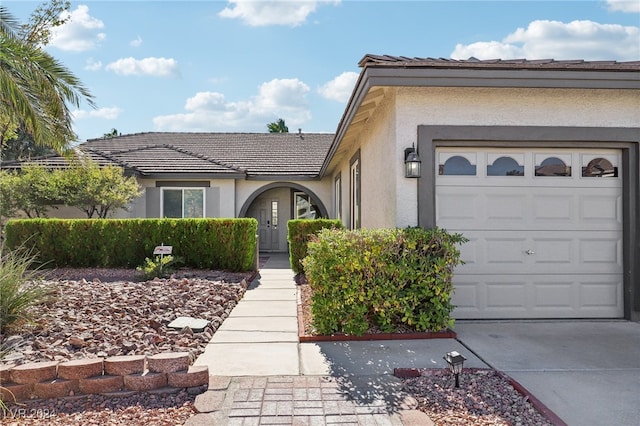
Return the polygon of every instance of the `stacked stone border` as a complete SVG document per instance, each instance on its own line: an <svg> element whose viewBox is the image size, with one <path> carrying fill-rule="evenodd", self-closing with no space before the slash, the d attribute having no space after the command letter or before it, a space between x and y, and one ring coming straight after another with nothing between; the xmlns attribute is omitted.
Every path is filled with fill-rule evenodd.
<svg viewBox="0 0 640 426"><path fill-rule="evenodd" d="M209 381L208 366L191 366L189 352L171 352L147 356L139 355L116 356L107 358L89 358L64 362L55 361L30 363L19 365L0 365L0 399L6 403L31 399L46 399L89 394L108 394L126 391L143 392L167 388L194 388L206 386Z"/></svg>

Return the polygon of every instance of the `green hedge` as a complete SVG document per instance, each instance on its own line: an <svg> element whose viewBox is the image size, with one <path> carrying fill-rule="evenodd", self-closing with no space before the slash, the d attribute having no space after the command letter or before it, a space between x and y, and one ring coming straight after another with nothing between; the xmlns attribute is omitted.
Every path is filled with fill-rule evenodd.
<svg viewBox="0 0 640 426"><path fill-rule="evenodd" d="M307 244L311 237L316 234L322 229L328 228L341 229L343 226L340 220L322 219L296 219L288 221L287 226L288 233L287 238L289 243L290 257L290 264L294 273L299 273L303 272L302 260L307 256Z"/></svg>
<svg viewBox="0 0 640 426"><path fill-rule="evenodd" d="M14 249L22 245L38 254L37 260L47 266L98 267L135 267L143 264L146 257L152 257L154 248L162 244L173 246L173 255L181 258L188 267L237 271L247 271L253 269L256 244L257 221L251 218L243 219L217 219L29 219L9 221L5 227L7 248Z"/></svg>
<svg viewBox="0 0 640 426"><path fill-rule="evenodd" d="M388 333L406 330L438 332L453 326L451 296L453 290L452 279L454 267L462 263L457 245L467 241L461 234L450 234L441 229L426 230L419 228L350 231L322 230L308 245L308 255L303 262L307 279L313 290L312 307L315 329L320 334L331 334L340 333L361 335L374 327Z"/></svg>

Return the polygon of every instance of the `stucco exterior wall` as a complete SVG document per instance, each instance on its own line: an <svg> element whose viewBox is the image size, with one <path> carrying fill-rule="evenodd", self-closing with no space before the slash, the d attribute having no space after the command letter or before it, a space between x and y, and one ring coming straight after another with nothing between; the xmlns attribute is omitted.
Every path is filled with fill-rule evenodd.
<svg viewBox="0 0 640 426"><path fill-rule="evenodd" d="M305 188L312 192L320 199L329 212L331 212L331 199L332 177L326 177L321 180L302 180L298 181L294 180L289 181L245 180L240 180L236 181L235 190L235 198L234 217L239 217L242 208L250 197L254 196L258 193L263 192L265 187L276 185L287 187L291 184L295 184Z"/></svg>
<svg viewBox="0 0 640 426"><path fill-rule="evenodd" d="M397 139L396 132L396 111L394 107L395 99L394 93L390 93L391 96L386 96L368 122L358 141L361 161L361 228L382 228L395 226L397 220L396 187L393 182L398 182L399 175L402 171L403 161L402 154L398 153L394 143L389 143ZM348 163L346 176L349 176Z"/></svg>
<svg viewBox="0 0 640 426"><path fill-rule="evenodd" d="M515 126L569 126L602 127L635 127L639 126L640 97L632 91L616 90L550 89L484 88L413 88L398 88L396 92L396 152L401 153L410 141L416 140L418 125L488 125ZM398 173L397 188L397 226L401 227L417 225L417 182L402 177L402 173Z"/></svg>

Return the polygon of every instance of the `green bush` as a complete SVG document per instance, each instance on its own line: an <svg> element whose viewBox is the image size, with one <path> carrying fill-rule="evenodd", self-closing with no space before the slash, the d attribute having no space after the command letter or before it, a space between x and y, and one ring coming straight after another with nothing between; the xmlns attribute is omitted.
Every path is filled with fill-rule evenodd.
<svg viewBox="0 0 640 426"><path fill-rule="evenodd" d="M37 316L34 310L35 307L52 299L55 290L52 286L45 287L37 278L37 271L32 268L34 257L29 251L20 248L12 251L4 251L0 259L0 334L4 334L20 327L34 323Z"/></svg>
<svg viewBox="0 0 640 426"><path fill-rule="evenodd" d="M396 332L408 329L415 331L440 331L453 326L453 320L450 316L453 306L450 299L453 290L452 279L454 267L462 263L457 245L467 241L462 235L449 233L441 229L426 230L420 228L390 229L345 231L332 229L322 230L308 245L308 255L303 261L306 276L313 290L312 309L315 330L322 335L340 333L360 335L373 328L388 332Z"/></svg>
<svg viewBox="0 0 640 426"><path fill-rule="evenodd" d="M340 229L344 228L340 220L322 219L298 219L288 221L287 225L288 229L287 239L289 243L290 257L290 264L295 274L303 272L302 260L307 256L307 244L311 238L321 230L327 228Z"/></svg>
<svg viewBox="0 0 640 426"><path fill-rule="evenodd" d="M181 259L177 259L170 255L162 256L156 255L153 259L146 257L143 265L137 267L136 270L141 273L142 277L147 280L155 278L163 278L168 276L173 272L175 264L182 263Z"/></svg>
<svg viewBox="0 0 640 426"><path fill-rule="evenodd" d="M12 249L24 244L39 254L36 261L60 267L135 267L143 264L144 260L152 254L155 247L162 244L173 246L173 255L181 258L188 267L237 271L247 271L253 269L256 244L257 221L253 218L217 219L26 219L9 221L5 227L7 247Z"/></svg>

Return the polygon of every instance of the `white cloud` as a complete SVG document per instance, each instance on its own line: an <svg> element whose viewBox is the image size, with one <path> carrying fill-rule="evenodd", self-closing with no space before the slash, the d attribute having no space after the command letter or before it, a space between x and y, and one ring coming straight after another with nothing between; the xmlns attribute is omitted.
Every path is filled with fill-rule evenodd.
<svg viewBox="0 0 640 426"><path fill-rule="evenodd" d="M300 0L292 1L276 0L266 1L244 0L228 0L229 5L222 10L219 14L220 17L234 19L239 19L246 24L250 26L267 26L271 25L296 26L303 24L311 13L315 12L318 5L324 3L340 4L340 0Z"/></svg>
<svg viewBox="0 0 640 426"><path fill-rule="evenodd" d="M636 0L607 0L608 8L611 11L617 12L632 13L640 13L640 1Z"/></svg>
<svg viewBox="0 0 640 426"><path fill-rule="evenodd" d="M92 58L90 58L86 60L86 64L84 68L85 70L94 71L98 71L103 68L102 67L103 65L101 61L97 60L97 61Z"/></svg>
<svg viewBox="0 0 640 426"><path fill-rule="evenodd" d="M353 90L359 74L354 72L344 72L319 88L318 93L325 98L341 102L346 102L349 98Z"/></svg>
<svg viewBox="0 0 640 426"><path fill-rule="evenodd" d="M101 108L94 110L76 110L72 112L73 118L76 120L81 120L91 118L97 118L110 120L117 119L122 111L119 107L111 107L109 108Z"/></svg>
<svg viewBox="0 0 640 426"><path fill-rule="evenodd" d="M244 131L266 132L266 123L279 118L284 118L288 126L300 126L312 119L306 97L310 89L305 83L297 79L275 79L261 85L256 96L249 99L232 102L226 101L223 94L215 92L199 92L185 102L185 110L190 112L155 117L153 121L156 131Z"/></svg>
<svg viewBox="0 0 640 426"><path fill-rule="evenodd" d="M142 59L136 59L132 57L120 59L107 65L104 69L112 71L120 75L147 75L161 77L175 76L179 75L178 64L174 59L149 57Z"/></svg>
<svg viewBox="0 0 640 426"><path fill-rule="evenodd" d="M538 20L530 23L527 28L519 28L514 32L508 35L501 41L479 42L467 45L458 44L450 56L455 59L467 59L472 56L481 59L512 59L516 58L537 59L573 59L596 60L638 60L640 56L640 27L611 24L602 24L588 20L574 21L567 23L558 21Z"/></svg>
<svg viewBox="0 0 640 426"><path fill-rule="evenodd" d="M142 45L143 41L141 37L139 36L137 36L137 38L129 42L130 46L134 47L138 47Z"/></svg>
<svg viewBox="0 0 640 426"><path fill-rule="evenodd" d="M89 15L89 7L85 5L79 5L76 9L70 12L63 12L60 17L64 18L69 17L69 21L63 25L52 29L51 38L49 45L66 51L84 51L93 49L98 46L100 42L106 38L106 33L100 32L104 27L104 22Z"/></svg>

